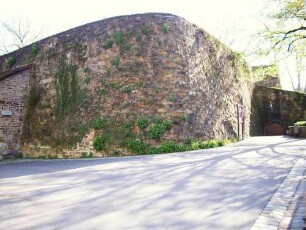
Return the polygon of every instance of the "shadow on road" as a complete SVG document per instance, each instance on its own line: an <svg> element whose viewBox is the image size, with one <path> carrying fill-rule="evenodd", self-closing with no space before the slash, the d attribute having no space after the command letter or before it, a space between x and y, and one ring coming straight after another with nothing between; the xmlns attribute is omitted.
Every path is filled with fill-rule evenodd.
<svg viewBox="0 0 306 230"><path fill-rule="evenodd" d="M9 227L10 219L18 223L26 229L41 229L48 225L58 228L70 227L74 229L91 228L108 229L162 229L166 228L179 229L247 229L252 225L259 214L292 167L299 155L306 151L305 140L289 138L269 139L263 139L259 142L254 138L233 145L220 148L183 153L159 155L89 160L62 160L27 162L4 165L0 165L0 176L4 186L0 187L0 192L8 194L0 201L0 222ZM5 209L20 208L20 202L23 210L31 210L25 213L20 210L2 216ZM48 206L56 216L52 218L45 218L49 211ZM27 218L27 225L22 225L22 218ZM42 210L42 205L47 210Z"/></svg>

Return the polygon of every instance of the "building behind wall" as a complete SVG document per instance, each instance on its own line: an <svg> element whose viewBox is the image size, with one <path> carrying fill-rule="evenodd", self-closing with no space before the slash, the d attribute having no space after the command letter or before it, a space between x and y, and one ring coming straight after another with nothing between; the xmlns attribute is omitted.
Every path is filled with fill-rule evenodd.
<svg viewBox="0 0 306 230"><path fill-rule="evenodd" d="M0 76L0 106L1 110L0 119L0 146L4 147L11 150L19 150L20 146L20 137L22 132L24 115L25 104L26 98L28 94L29 84L29 80L30 76L28 68L18 68L16 69L2 72Z"/></svg>
<svg viewBox="0 0 306 230"><path fill-rule="evenodd" d="M280 80L277 73L276 76L266 75L259 81L255 83L255 86L253 91L252 102L251 131L251 135L255 136L268 135L283 135L287 133L288 126L292 125L293 123L297 121L306 119L306 96L304 93L288 91L281 89ZM268 68L269 66L265 67Z"/></svg>

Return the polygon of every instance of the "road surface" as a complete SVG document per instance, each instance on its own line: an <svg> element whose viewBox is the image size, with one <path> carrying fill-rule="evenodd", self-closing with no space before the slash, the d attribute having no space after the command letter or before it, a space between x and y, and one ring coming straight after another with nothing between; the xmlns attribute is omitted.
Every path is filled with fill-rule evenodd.
<svg viewBox="0 0 306 230"><path fill-rule="evenodd" d="M51 160L23 162L0 165L0 229L27 229L31 230L50 229L128 229L132 230L145 229L249 229L299 157L306 152L306 140L283 137L253 137L233 145L213 149L171 154L130 157L97 159L79 160Z"/></svg>

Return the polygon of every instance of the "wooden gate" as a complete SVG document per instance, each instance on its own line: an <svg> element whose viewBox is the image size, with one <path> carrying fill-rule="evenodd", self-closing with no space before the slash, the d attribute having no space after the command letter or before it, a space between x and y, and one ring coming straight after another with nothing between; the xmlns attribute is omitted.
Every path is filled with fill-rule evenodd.
<svg viewBox="0 0 306 230"><path fill-rule="evenodd" d="M271 136L283 135L285 134L285 130L283 126L280 122L272 122L270 123L266 126L265 131L266 135Z"/></svg>

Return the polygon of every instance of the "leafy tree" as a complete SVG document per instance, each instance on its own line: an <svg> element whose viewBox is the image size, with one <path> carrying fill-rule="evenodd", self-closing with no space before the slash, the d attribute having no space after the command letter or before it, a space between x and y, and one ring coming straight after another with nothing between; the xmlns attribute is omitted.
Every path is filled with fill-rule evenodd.
<svg viewBox="0 0 306 230"><path fill-rule="evenodd" d="M305 0L275 0L270 3L275 3L278 9L274 12L270 12L268 17L272 23L266 24L266 29L260 34L268 40L271 44L270 48L275 51L292 51L299 52L304 51L303 47L305 46L306 42L306 5Z"/></svg>
<svg viewBox="0 0 306 230"><path fill-rule="evenodd" d="M261 43L260 47L257 51L261 56L272 55L275 60L290 60L295 63L294 77L292 72L288 71L288 75L291 79L294 90L303 91L305 90L301 83L305 81L304 76L305 67L306 41L306 4L305 0L269 0L268 2L271 6L266 13L265 29L259 33L260 37L264 39ZM297 84L294 84L293 78L297 78Z"/></svg>

